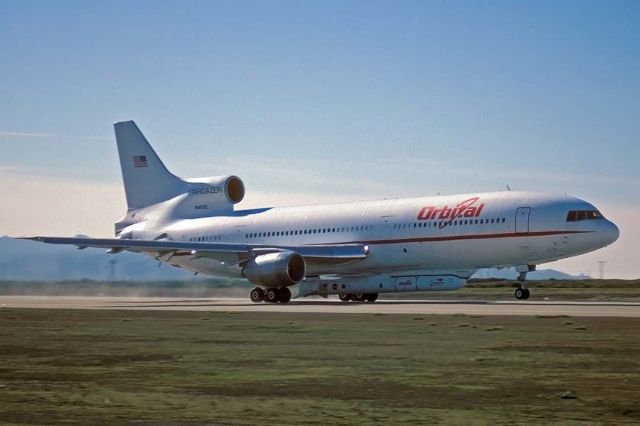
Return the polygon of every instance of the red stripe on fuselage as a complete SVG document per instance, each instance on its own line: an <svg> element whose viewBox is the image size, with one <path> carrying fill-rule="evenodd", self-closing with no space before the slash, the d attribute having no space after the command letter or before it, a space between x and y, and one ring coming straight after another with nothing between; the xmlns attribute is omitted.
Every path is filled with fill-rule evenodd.
<svg viewBox="0 0 640 426"><path fill-rule="evenodd" d="M363 241L361 242L367 244L394 244L420 242L435 242L448 241L465 240L488 239L513 238L516 237L531 237L557 235L568 234L588 233L594 231L539 231L541 232L513 233L476 234L468 235L459 235L435 237L420 237L400 239L379 240Z"/></svg>

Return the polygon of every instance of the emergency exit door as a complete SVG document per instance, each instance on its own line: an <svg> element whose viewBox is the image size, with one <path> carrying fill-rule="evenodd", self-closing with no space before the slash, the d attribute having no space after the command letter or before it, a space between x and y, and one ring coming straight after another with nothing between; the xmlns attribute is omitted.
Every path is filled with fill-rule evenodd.
<svg viewBox="0 0 640 426"><path fill-rule="evenodd" d="M527 207L521 207L517 208L515 225L515 229L516 233L529 233L529 221L531 208Z"/></svg>

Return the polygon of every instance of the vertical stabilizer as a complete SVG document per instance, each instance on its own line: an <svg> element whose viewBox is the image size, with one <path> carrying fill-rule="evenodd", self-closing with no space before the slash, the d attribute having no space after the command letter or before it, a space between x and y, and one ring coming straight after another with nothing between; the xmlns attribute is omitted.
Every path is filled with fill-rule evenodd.
<svg viewBox="0 0 640 426"><path fill-rule="evenodd" d="M115 135L117 143L128 209L137 209L161 202L177 196L184 191L186 184L183 180L169 172L141 132L134 121L125 121L114 124Z"/></svg>

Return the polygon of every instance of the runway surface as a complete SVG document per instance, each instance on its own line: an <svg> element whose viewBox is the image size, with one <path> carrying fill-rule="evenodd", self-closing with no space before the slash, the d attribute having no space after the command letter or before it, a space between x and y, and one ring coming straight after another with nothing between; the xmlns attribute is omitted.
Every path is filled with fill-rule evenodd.
<svg viewBox="0 0 640 426"><path fill-rule="evenodd" d="M335 299L321 300L317 299L295 300L288 304L254 304L246 299L230 298L193 298L118 297L18 296L0 296L0 308L84 309L157 310L208 311L263 312L321 313L420 314L512 315L556 315L610 317L640 317L640 303L612 302L587 302L515 301L399 300L380 300L374 303L343 303Z"/></svg>

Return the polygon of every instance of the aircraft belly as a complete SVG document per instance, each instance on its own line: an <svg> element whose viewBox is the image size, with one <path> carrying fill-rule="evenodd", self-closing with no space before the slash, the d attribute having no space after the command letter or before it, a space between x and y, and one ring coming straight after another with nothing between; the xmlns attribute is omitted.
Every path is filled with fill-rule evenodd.
<svg viewBox="0 0 640 426"><path fill-rule="evenodd" d="M427 242L422 242L406 244L384 244L372 246L370 256L366 261L349 265L348 268L354 271L364 270L390 272L401 270L422 269L443 269L476 268L517 264L533 262L541 258L543 253L538 253L542 247L534 238L498 238L492 239ZM547 242L546 247L551 243Z"/></svg>
<svg viewBox="0 0 640 426"><path fill-rule="evenodd" d="M184 257L182 258L178 257L174 257L167 262L168 263L191 271L209 275L235 277L240 276L240 270L237 266L233 265L224 264L216 260L204 258L198 258L196 259Z"/></svg>
<svg viewBox="0 0 640 426"><path fill-rule="evenodd" d="M368 257L361 260L350 260L338 263L310 258L307 262L306 275L310 277L333 274L341 276L358 275L398 274L402 271L472 269L494 266L505 266L538 262L542 260L566 257L567 243L560 237L542 237L532 238L524 236L520 238L504 238L469 240L380 244L371 245ZM185 269L205 274L238 277L241 271L236 265L209 258L194 258L190 256L174 256L167 261ZM563 245L562 250L554 250L554 242L557 247L558 242ZM419 282L406 286L415 289L419 287Z"/></svg>

